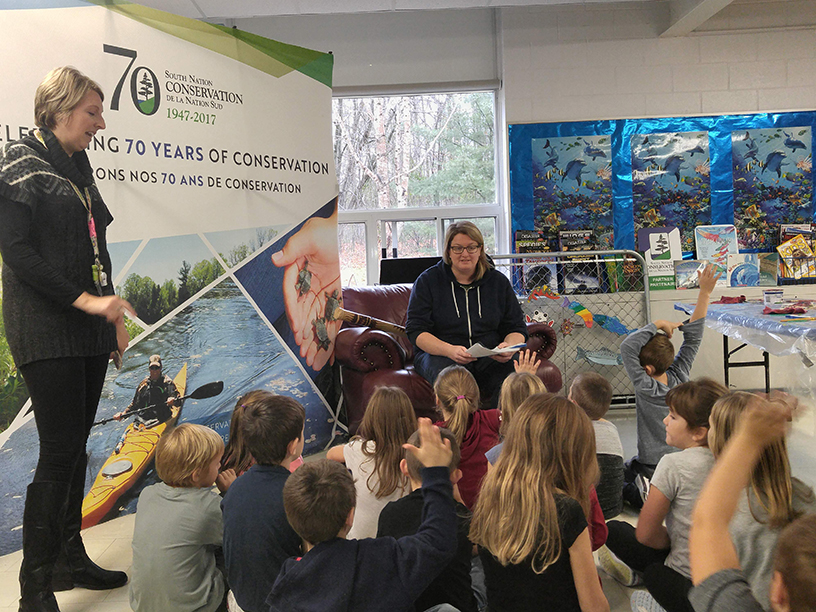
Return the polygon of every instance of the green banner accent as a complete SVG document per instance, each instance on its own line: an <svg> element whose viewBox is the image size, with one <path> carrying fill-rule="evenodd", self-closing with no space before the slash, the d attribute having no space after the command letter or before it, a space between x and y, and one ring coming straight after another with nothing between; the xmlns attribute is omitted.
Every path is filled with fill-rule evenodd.
<svg viewBox="0 0 816 612"><path fill-rule="evenodd" d="M328 86L332 86L333 55L275 41L240 30L195 20L139 5L125 0L86 0L90 3L107 9L118 14L243 63L278 78L295 70Z"/></svg>

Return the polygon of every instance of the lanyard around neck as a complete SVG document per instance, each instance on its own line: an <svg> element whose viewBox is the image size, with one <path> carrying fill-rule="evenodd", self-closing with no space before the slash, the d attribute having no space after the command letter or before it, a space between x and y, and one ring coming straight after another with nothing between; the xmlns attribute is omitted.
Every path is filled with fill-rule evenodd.
<svg viewBox="0 0 816 612"><path fill-rule="evenodd" d="M95 221L92 214L92 202L89 190L86 186L83 193L75 183L68 178L64 177L69 183L86 210L87 214L87 224L89 235L93 250L94 256L94 264L92 267L92 275L98 294L103 296L103 285L107 285L104 269L101 262ZM34 134L44 147L48 149L41 132L38 128Z"/></svg>

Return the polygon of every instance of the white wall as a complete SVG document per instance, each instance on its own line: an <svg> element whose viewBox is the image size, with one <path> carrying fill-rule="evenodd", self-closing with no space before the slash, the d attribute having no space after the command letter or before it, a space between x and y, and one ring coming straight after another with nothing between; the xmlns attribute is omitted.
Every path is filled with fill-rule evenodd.
<svg viewBox="0 0 816 612"><path fill-rule="evenodd" d="M769 28L740 33L728 32L697 34L681 38L657 38L668 25L668 6L664 3L647 4L579 5L547 9L517 8L501 10L501 24L504 92L508 123L516 123L803 110L816 109L816 26ZM769 20L764 10L752 20L748 20L756 4L748 3L732 7L728 17L712 20L724 28L733 25L741 13L752 29ZM792 21L791 15L779 10L783 20ZM802 23L812 23L811 19L803 16Z"/></svg>

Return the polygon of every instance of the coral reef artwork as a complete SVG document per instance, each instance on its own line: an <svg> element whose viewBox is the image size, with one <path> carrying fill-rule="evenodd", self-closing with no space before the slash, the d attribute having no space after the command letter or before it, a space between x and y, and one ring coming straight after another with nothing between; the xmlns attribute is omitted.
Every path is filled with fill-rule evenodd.
<svg viewBox="0 0 816 612"><path fill-rule="evenodd" d="M613 249L612 179L611 158L611 138L607 135L584 136L537 138L531 139L533 188L534 229L545 233L550 237L553 251L558 249L558 231L563 230L593 229L597 249Z"/></svg>
<svg viewBox="0 0 816 612"><path fill-rule="evenodd" d="M694 251L694 227L711 223L710 157L708 132L681 132L634 134L631 138L633 207L635 230L646 227L673 226L680 228L682 251Z"/></svg>
<svg viewBox="0 0 816 612"><path fill-rule="evenodd" d="M743 250L770 250L777 244L780 223L811 223L813 216L812 144L812 131L810 126L755 129L732 131L732 165L734 196L734 219L738 234L739 248Z"/></svg>

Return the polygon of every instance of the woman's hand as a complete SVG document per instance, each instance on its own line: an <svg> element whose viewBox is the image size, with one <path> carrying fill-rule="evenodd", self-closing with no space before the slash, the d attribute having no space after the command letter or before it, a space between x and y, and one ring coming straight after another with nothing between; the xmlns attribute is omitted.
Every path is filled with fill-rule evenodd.
<svg viewBox="0 0 816 612"><path fill-rule="evenodd" d="M127 312L133 316L137 316L135 311L129 302L115 295L105 296L94 296L87 292L83 292L73 303L72 306L88 314L105 318L111 323L115 324L123 320L124 313Z"/></svg>
<svg viewBox="0 0 816 612"><path fill-rule="evenodd" d="M460 346L450 345L450 348L446 356L459 365L464 365L472 362L476 360L476 358L472 356L464 346Z"/></svg>
<svg viewBox="0 0 816 612"><path fill-rule="evenodd" d="M535 375L537 371L540 361L537 357L537 354L528 349L519 352L519 359L513 363L516 372L527 372Z"/></svg>

